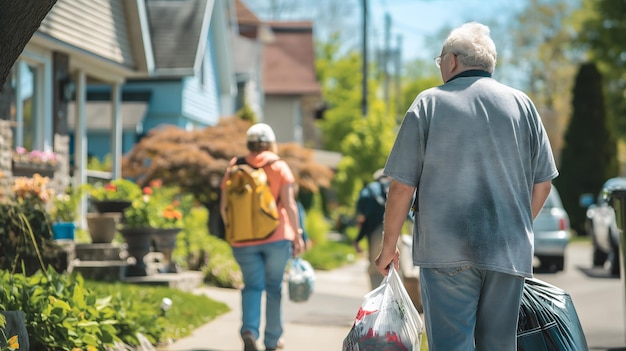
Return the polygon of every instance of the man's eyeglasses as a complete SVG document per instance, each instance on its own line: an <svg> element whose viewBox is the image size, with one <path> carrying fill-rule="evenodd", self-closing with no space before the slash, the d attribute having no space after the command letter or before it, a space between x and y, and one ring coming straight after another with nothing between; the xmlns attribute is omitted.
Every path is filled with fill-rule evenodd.
<svg viewBox="0 0 626 351"><path fill-rule="evenodd" d="M441 64L442 58L447 54L443 54L434 58L435 66L438 68L442 67L441 66Z"/></svg>
<svg viewBox="0 0 626 351"><path fill-rule="evenodd" d="M439 56L434 58L434 61L437 68L440 68L441 66L441 62L444 56L450 53L449 52L447 53L442 54ZM458 56L462 56L465 54L452 53L453 55Z"/></svg>

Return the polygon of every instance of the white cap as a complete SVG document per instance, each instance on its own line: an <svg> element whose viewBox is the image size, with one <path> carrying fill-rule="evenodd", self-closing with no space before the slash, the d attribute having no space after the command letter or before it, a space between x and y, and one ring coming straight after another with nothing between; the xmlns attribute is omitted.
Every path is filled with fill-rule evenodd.
<svg viewBox="0 0 626 351"><path fill-rule="evenodd" d="M247 131L247 142L275 142L276 140L275 135L272 129L268 124L262 123L258 123L251 126Z"/></svg>

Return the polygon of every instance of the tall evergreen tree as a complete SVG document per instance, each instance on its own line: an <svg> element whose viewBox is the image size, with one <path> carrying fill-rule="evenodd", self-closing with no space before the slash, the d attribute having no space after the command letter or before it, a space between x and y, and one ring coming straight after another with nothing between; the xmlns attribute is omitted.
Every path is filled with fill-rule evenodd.
<svg viewBox="0 0 626 351"><path fill-rule="evenodd" d="M616 176L619 170L617 155L617 144L610 119L606 113L602 82L602 78L594 62L581 65L575 83L572 102L573 112L565 137L565 145L562 153L560 175L554 182L561 194L565 208L569 215L572 226L579 234L583 234L585 214L585 209L579 203L579 199L582 194L591 193L596 194L607 179Z"/></svg>

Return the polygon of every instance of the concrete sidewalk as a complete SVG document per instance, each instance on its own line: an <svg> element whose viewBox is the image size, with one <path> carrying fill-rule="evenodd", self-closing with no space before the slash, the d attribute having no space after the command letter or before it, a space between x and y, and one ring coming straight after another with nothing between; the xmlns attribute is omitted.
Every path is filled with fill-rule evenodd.
<svg viewBox="0 0 626 351"><path fill-rule="evenodd" d="M314 292L309 301L302 303L289 302L286 282L283 290L284 328L285 351L302 351L341 350L343 340L350 330L364 295L370 291L367 269L368 261L360 257L357 262L331 271L317 271ZM240 291L236 289L228 289L209 287L202 287L195 292L206 294L209 298L226 303L230 307L231 311L195 330L191 336L176 341L164 349L170 351L243 351L243 345L239 335L241 309L240 304ZM259 350L264 350L262 338L258 342Z"/></svg>

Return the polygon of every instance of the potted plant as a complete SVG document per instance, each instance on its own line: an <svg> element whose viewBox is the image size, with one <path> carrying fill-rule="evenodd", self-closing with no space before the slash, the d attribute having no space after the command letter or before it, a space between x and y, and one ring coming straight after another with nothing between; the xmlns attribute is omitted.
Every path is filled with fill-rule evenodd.
<svg viewBox="0 0 626 351"><path fill-rule="evenodd" d="M134 256L139 267L135 267L138 275L144 275L145 269L143 258L152 248L153 240L155 245L154 250L164 253L167 272L177 271L171 260L171 254L176 245L176 238L182 227L182 212L179 208L179 201L174 199L175 189L162 187L161 181L152 181L150 185L143 188L143 196L132 201L131 205L124 211L124 221L120 230L127 244L130 256Z"/></svg>
<svg viewBox="0 0 626 351"><path fill-rule="evenodd" d="M119 178L104 184L100 183L95 185L89 184L85 185L86 189L90 195L92 200L92 204L96 207L97 211L102 213L109 212L123 212L125 208L127 208L133 200L141 197L142 193L141 188L134 182L128 179Z"/></svg>
<svg viewBox="0 0 626 351"><path fill-rule="evenodd" d="M16 147L12 155L12 172L14 176L18 176L31 177L35 174L39 174L42 176L49 177L53 176L54 172L58 166L57 156L54 152L46 150L45 151L37 150L28 151L25 147Z"/></svg>
<svg viewBox="0 0 626 351"><path fill-rule="evenodd" d="M64 193L58 194L53 198L53 206L50 212L50 214L52 221L53 238L57 240L62 239L68 239L73 240L76 227L74 221L75 223L78 213L78 209L82 195L82 191L79 189L75 189L70 185Z"/></svg>

